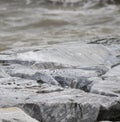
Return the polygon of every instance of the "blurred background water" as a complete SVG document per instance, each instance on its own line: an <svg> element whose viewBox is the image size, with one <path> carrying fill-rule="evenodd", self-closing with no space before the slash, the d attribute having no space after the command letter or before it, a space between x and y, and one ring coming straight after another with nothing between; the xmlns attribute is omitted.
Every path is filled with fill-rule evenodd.
<svg viewBox="0 0 120 122"><path fill-rule="evenodd" d="M90 40L98 38L115 37L119 37L120 27L120 15L119 0L66 0L66 2L61 2L64 1L58 2L56 2L61 0L5 0L0 0L0 50L5 50L11 48L29 46L34 45L49 45L53 44L60 43L75 41L79 41L82 43L87 42L85 41Z"/></svg>

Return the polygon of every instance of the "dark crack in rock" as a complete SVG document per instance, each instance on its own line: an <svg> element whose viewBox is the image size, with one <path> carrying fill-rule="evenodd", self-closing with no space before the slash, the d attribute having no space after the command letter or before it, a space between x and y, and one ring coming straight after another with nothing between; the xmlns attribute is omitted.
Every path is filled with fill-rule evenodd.
<svg viewBox="0 0 120 122"><path fill-rule="evenodd" d="M89 44L98 44L109 45L116 44L120 44L120 39L118 38L104 38L100 39L89 42Z"/></svg>

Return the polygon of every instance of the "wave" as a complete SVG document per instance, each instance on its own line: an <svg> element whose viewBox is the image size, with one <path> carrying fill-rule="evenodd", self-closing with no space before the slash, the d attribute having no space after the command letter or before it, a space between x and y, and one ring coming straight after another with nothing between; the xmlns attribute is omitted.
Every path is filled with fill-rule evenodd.
<svg viewBox="0 0 120 122"><path fill-rule="evenodd" d="M88 3L91 7L92 3L94 6L95 4L98 5L106 5L107 3L107 5L111 4L115 4L116 5L120 4L120 0L0 0L0 4L3 3L18 3L18 4L22 3L26 5L33 4L55 4L60 5L65 4L70 5L68 4L72 5L70 4L74 5L85 6L87 4L88 6Z"/></svg>

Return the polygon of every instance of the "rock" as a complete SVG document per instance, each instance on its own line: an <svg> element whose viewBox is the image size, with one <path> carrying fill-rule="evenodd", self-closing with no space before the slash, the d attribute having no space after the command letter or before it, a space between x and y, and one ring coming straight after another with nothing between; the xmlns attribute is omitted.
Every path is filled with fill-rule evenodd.
<svg viewBox="0 0 120 122"><path fill-rule="evenodd" d="M97 79L92 80L92 77L90 81L92 82L92 84L90 88L90 92L97 94L100 94L105 96L114 97L120 97L120 84L119 80L115 78L113 79L108 79L104 80L96 78Z"/></svg>
<svg viewBox="0 0 120 122"><path fill-rule="evenodd" d="M3 88L17 89L22 89L28 87L30 88L35 87L39 87L39 85L36 81L32 80L22 79L20 78L8 77L6 78L0 78L0 87Z"/></svg>
<svg viewBox="0 0 120 122"><path fill-rule="evenodd" d="M91 78L88 80L92 81L92 85L90 89L91 89L90 92L98 94L101 94L106 96L115 97L120 97L120 81L119 83L120 79L120 75L119 77L120 70L120 66L117 66L111 69L105 74L101 77L103 78Z"/></svg>
<svg viewBox="0 0 120 122"><path fill-rule="evenodd" d="M107 121L120 121L120 103L119 105L120 99L120 82L119 84L120 79L119 72L120 68L119 66L120 60L118 56L120 52L119 50L119 46L104 45L92 44L86 44L70 43L68 44L64 44L54 45L47 47L42 47L28 50L20 52L15 51L7 52L3 52L0 56L0 105L1 108L14 107L18 107L25 111L29 115L37 120L41 122L93 122L106 120Z"/></svg>
<svg viewBox="0 0 120 122"><path fill-rule="evenodd" d="M82 79L87 81L87 78L91 77L95 77L99 75L98 71L94 70L90 70L78 69L71 69L67 70L69 69L52 70L37 70L29 69L29 68L25 70L21 69L21 67L19 70L19 67L15 67L10 69L7 68L6 70L10 76L15 77L19 77L21 78L34 80L41 84L44 83L46 83L56 85L67 86L73 87L73 85L77 87L74 88L79 87L77 86L78 84L77 85L78 81L80 83ZM25 69L25 67L23 68Z"/></svg>
<svg viewBox="0 0 120 122"><path fill-rule="evenodd" d="M29 116L23 111L19 108L15 107L10 107L12 108L0 108L0 122L38 122L38 121L34 119Z"/></svg>
<svg viewBox="0 0 120 122"><path fill-rule="evenodd" d="M61 89L61 88L54 85L55 86L49 86L49 83L48 85L42 84L42 86L33 85L29 85L29 80L26 81L26 85L27 86L17 88L11 86L13 85L9 85L5 87L0 86L0 107L4 107L15 106L19 107L23 109L32 117L40 121L51 122L53 122L53 120L57 122L67 122L71 121L74 122L78 121L89 122L94 122L99 116L99 111L103 108L105 109L103 110L108 110L113 106L114 106L114 110L119 110L119 105L116 98L102 97L104 96L99 95L95 95L81 91L82 90L73 89L67 88L69 89ZM21 82L25 83L25 80L21 80ZM11 79L15 81L16 77ZM34 84L35 81L30 81ZM20 86L22 85L21 83Z"/></svg>
<svg viewBox="0 0 120 122"><path fill-rule="evenodd" d="M112 98L103 97L98 95L87 94L82 91L73 89L74 90L68 89L67 89L63 91L55 91L57 90L47 93L35 92L34 88L30 89L29 88L27 89L21 89L17 90L13 89L1 89L2 93L1 91L2 94L0 94L1 101L0 105L1 107L4 106L17 106L23 109L31 116L40 121L51 122L54 120L54 121L59 122L63 121L63 122L67 121L66 122L72 121L73 122L79 121L88 122L94 122L96 119L97 121L98 113L99 115L100 106L104 107L106 109L114 105L115 106L118 104L113 102L116 100ZM5 100L6 102L6 103L4 102ZM7 94L10 93L9 95Z"/></svg>
<svg viewBox="0 0 120 122"><path fill-rule="evenodd" d="M0 78L11 77L2 69L0 69Z"/></svg>
<svg viewBox="0 0 120 122"><path fill-rule="evenodd" d="M57 92L65 90L61 87L52 85L44 84L40 86L40 90L39 88L38 91L35 93L46 93Z"/></svg>
<svg viewBox="0 0 120 122"><path fill-rule="evenodd" d="M92 44L94 45L82 44L84 45L74 43L73 44L65 45L55 45L51 47L46 48L42 48L38 51L31 51L22 53L7 55L2 55L0 56L0 60L8 63L10 62L11 63L16 61L17 62L51 62L60 64L65 65L80 67L89 67L100 66L104 65L108 66L108 67L113 65L119 62L118 58L115 56L114 55L114 51L109 48L102 45L98 45ZM7 58L7 62L6 60ZM89 59L89 63L88 61Z"/></svg>
<svg viewBox="0 0 120 122"><path fill-rule="evenodd" d="M92 103L85 103L81 102L82 99L80 101L79 96L80 97L82 97L84 99L87 99L81 96L84 96L81 94L85 94L79 91L78 92L75 90L67 90L60 92L56 92L48 94L44 94L44 97L42 96L43 94L36 95L41 102L40 103L35 100L37 98L32 98L36 101L32 102L33 101L29 100L30 103L26 103L23 108L32 116L35 116L37 111L39 114L36 119L40 121L51 122L55 121L58 122L75 122L79 121L92 122L96 119L98 112L97 112L99 108L97 105L93 105ZM96 114L93 115L94 111ZM86 102L84 100L82 101ZM77 99L77 95L78 97ZM32 109L32 113L31 111ZM42 117L42 121L41 119Z"/></svg>
<svg viewBox="0 0 120 122"><path fill-rule="evenodd" d="M111 69L104 75L103 74L103 78L115 77L119 77L120 69L120 65L116 66Z"/></svg>

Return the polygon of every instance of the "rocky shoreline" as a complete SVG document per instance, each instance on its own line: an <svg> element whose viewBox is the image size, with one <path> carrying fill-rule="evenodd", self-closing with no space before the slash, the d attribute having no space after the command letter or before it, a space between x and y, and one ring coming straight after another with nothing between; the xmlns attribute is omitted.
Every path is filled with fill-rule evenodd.
<svg viewBox="0 0 120 122"><path fill-rule="evenodd" d="M0 52L0 104L0 122L88 122L109 121L116 122L120 121L120 43L119 39L115 38L109 38L105 39L101 39L97 40L84 44L78 42L50 45L52 46L28 48L27 50L23 49L19 50L20 49L11 50Z"/></svg>

